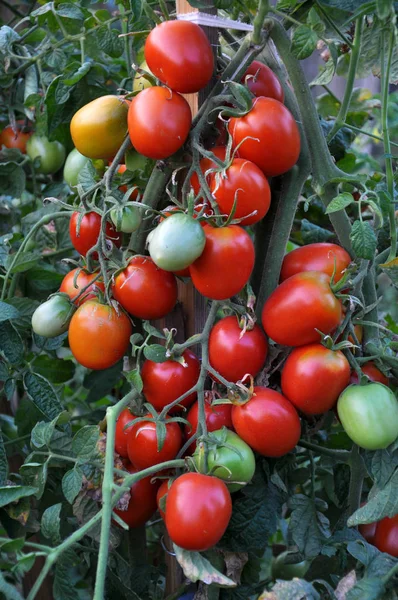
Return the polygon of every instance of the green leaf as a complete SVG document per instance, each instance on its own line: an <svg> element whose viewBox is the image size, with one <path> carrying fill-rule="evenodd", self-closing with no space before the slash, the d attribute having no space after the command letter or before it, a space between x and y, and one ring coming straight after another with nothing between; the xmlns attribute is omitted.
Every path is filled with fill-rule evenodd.
<svg viewBox="0 0 398 600"><path fill-rule="evenodd" d="M52 292L58 290L63 279L63 275L55 271L53 267L42 267L38 268L31 268L26 275L29 286L29 290L33 296L37 296L39 294L46 297Z"/></svg>
<svg viewBox="0 0 398 600"><path fill-rule="evenodd" d="M89 391L86 401L92 403L103 398L111 393L121 379L122 367L122 361L120 361L108 369L106 369L99 371L93 371L85 376L83 384L85 388Z"/></svg>
<svg viewBox="0 0 398 600"><path fill-rule="evenodd" d="M19 198L23 193L25 189L26 176L23 168L15 162L0 163L0 195L10 196L14 198Z"/></svg>
<svg viewBox="0 0 398 600"><path fill-rule="evenodd" d="M68 335L68 331L62 334L53 338L48 338L38 335L34 333L33 338L35 345L41 350L48 351L52 351L57 349L62 346L64 341Z"/></svg>
<svg viewBox="0 0 398 600"><path fill-rule="evenodd" d="M31 442L35 447L39 448L45 446L49 446L51 441L54 434L55 428L58 423L65 423L69 419L69 415L66 411L55 417L50 423L42 421L36 424L32 431L31 438Z"/></svg>
<svg viewBox="0 0 398 600"><path fill-rule="evenodd" d="M11 378L8 378L4 384L4 390L6 397L10 403L14 395L16 387L16 383L15 379Z"/></svg>
<svg viewBox="0 0 398 600"><path fill-rule="evenodd" d="M152 361L156 363L161 363L166 361L167 357L166 355L167 351L165 347L158 344L153 344L144 348L144 355L147 359Z"/></svg>
<svg viewBox="0 0 398 600"><path fill-rule="evenodd" d="M9 369L6 363L2 361L0 361L0 381L4 382L5 381L8 379L10 372L9 374Z"/></svg>
<svg viewBox="0 0 398 600"><path fill-rule="evenodd" d="M58 416L64 410L58 398L56 393L49 382L43 377L35 373L25 372L23 383L28 396L47 419L51 420Z"/></svg>
<svg viewBox="0 0 398 600"><path fill-rule="evenodd" d="M57 6L56 11L58 15L62 17L80 21L84 21L84 14L76 4L68 3L62 3Z"/></svg>
<svg viewBox="0 0 398 600"><path fill-rule="evenodd" d="M316 33L320 35L324 32L326 27L324 22L323 22L316 9L316 8L312 7L309 11L307 18L307 23Z"/></svg>
<svg viewBox="0 0 398 600"><path fill-rule="evenodd" d="M62 490L65 497L67 501L72 505L81 489L83 478L83 474L81 470L77 466L73 469L72 469L65 474L62 480Z"/></svg>
<svg viewBox="0 0 398 600"><path fill-rule="evenodd" d="M85 61L82 66L80 63L74 63L75 71L69 74L65 74L63 78L63 83L70 85L74 85L80 81L89 72L93 65L92 61Z"/></svg>
<svg viewBox="0 0 398 600"><path fill-rule="evenodd" d="M326 516L316 509L314 501L310 498L301 494L295 494L291 499L292 512L289 524L289 531L295 544L297 544L298 548L305 558L313 558L319 554L325 542L331 535L330 531L329 522Z"/></svg>
<svg viewBox="0 0 398 600"><path fill-rule="evenodd" d="M142 392L143 388L143 382L142 378L138 369L134 369L134 370L124 373L125 376L128 382L131 383L134 388L140 393Z"/></svg>
<svg viewBox="0 0 398 600"><path fill-rule="evenodd" d="M300 60L307 58L313 53L316 48L318 37L317 33L305 25L300 25L294 32L292 39L291 50L294 56Z"/></svg>
<svg viewBox="0 0 398 600"><path fill-rule="evenodd" d="M18 365L23 361L24 353L24 346L21 337L9 321L0 323L0 354L12 365Z"/></svg>
<svg viewBox="0 0 398 600"><path fill-rule="evenodd" d="M60 516L62 505L63 504L59 503L54 505L47 508L44 512L42 516L41 523L41 532L44 537L50 540L54 544L59 543L61 539L60 534Z"/></svg>
<svg viewBox="0 0 398 600"><path fill-rule="evenodd" d="M108 26L104 25L91 34L95 37L95 42L102 51L109 56L113 58L119 58L123 53L123 44L122 40L118 37L119 33L116 29L110 29Z"/></svg>
<svg viewBox="0 0 398 600"><path fill-rule="evenodd" d="M376 0L376 9L378 18L383 21L389 18L389 17L393 18L394 11L393 6L393 0Z"/></svg>
<svg viewBox="0 0 398 600"><path fill-rule="evenodd" d="M24 546L25 542L25 538L21 537L23 538L8 539L10 538L0 538L0 546L2 551L4 552L8 552L8 553L20 551Z"/></svg>
<svg viewBox="0 0 398 600"><path fill-rule="evenodd" d="M53 358L43 354L36 358L33 366L35 372L47 378L51 383L60 384L70 380L74 377L75 367L74 362L63 359Z"/></svg>
<svg viewBox="0 0 398 600"><path fill-rule="evenodd" d="M321 600L320 596L312 584L302 579L295 578L291 581L278 581L271 589L269 593L266 592L261 595L261 600Z"/></svg>
<svg viewBox="0 0 398 600"><path fill-rule="evenodd" d="M31 318L34 312L39 305L39 302L30 298L24 297L15 297L13 298L7 299L7 303L15 308L18 312L18 320L15 324L17 325L18 329L25 328L31 328Z"/></svg>
<svg viewBox="0 0 398 600"><path fill-rule="evenodd" d="M72 449L75 455L81 458L87 459L95 452L97 447L97 443L99 439L99 430L98 426L92 426L88 425L81 428L75 435L72 442Z"/></svg>
<svg viewBox="0 0 398 600"><path fill-rule="evenodd" d="M25 486L18 485L14 486L0 486L0 507L4 507L13 502L15 502L22 498L33 495L37 492L36 488L29 486Z"/></svg>
<svg viewBox="0 0 398 600"><path fill-rule="evenodd" d="M350 237L354 253L357 257L370 260L374 258L377 246L377 239L374 230L368 221L363 221L357 220L353 223Z"/></svg>
<svg viewBox="0 0 398 600"><path fill-rule="evenodd" d="M165 339L165 335L160 331L158 329L151 325L149 321L143 321L143 327L146 332L150 335L161 339Z"/></svg>
<svg viewBox="0 0 398 600"><path fill-rule="evenodd" d="M78 182L82 187L84 192L88 190L96 183L97 177L97 172L94 166L91 161L88 161L80 171L78 175Z"/></svg>
<svg viewBox="0 0 398 600"><path fill-rule="evenodd" d="M232 580L224 575L219 571L204 557L198 552L190 552L181 548L174 544L173 547L176 555L176 559L182 568L185 576L192 582L201 581L208 585L215 584L221 587L236 587L237 584Z"/></svg>
<svg viewBox="0 0 398 600"><path fill-rule="evenodd" d="M368 501L365 506L361 507L350 516L347 522L348 526L352 527L362 523L371 523L380 520L386 516L388 517L392 517L398 514L398 468L383 489L377 489L373 495L368 497Z"/></svg>
<svg viewBox="0 0 398 600"><path fill-rule="evenodd" d="M335 235L333 233L308 221L307 219L302 219L301 226L301 233L304 243L307 244L327 241Z"/></svg>
<svg viewBox="0 0 398 600"><path fill-rule="evenodd" d="M74 551L69 549L61 555L57 561L54 576L53 590L54 600L76 600L76 577L75 575L77 568L80 564L81 560Z"/></svg>
<svg viewBox="0 0 398 600"><path fill-rule="evenodd" d="M9 26L5 25L0 28L0 52L4 54L8 54L12 49L12 44L20 39L19 34Z"/></svg>
<svg viewBox="0 0 398 600"><path fill-rule="evenodd" d="M8 463L2 433L0 429L0 486L4 486L6 484L8 475Z"/></svg>
<svg viewBox="0 0 398 600"><path fill-rule="evenodd" d="M35 562L36 558L36 552L30 552L19 557L17 561L12 568L12 572L18 577L23 577L25 573L29 572L32 568Z"/></svg>
<svg viewBox="0 0 398 600"><path fill-rule="evenodd" d="M19 317L19 312L16 308L5 302L0 302L0 322L6 321L10 319L14 319Z"/></svg>
<svg viewBox="0 0 398 600"><path fill-rule="evenodd" d="M0 571L0 591L4 596L6 600L24 600L23 598L16 588L11 584L6 581L2 573Z"/></svg>
<svg viewBox="0 0 398 600"><path fill-rule="evenodd" d="M330 214L344 209L355 201L353 197L350 193L344 192L333 198L329 204L326 209L326 214Z"/></svg>
<svg viewBox="0 0 398 600"><path fill-rule="evenodd" d="M360 581L350 590L348 592L346 596L346 600L378 600L382 597L384 590L384 585L382 579L378 578L365 578Z"/></svg>
<svg viewBox="0 0 398 600"><path fill-rule="evenodd" d="M10 272L15 273L27 271L36 266L41 257L39 254L31 252L22 252L16 262L12 268ZM8 267L10 266L14 258L11 254L8 261Z"/></svg>

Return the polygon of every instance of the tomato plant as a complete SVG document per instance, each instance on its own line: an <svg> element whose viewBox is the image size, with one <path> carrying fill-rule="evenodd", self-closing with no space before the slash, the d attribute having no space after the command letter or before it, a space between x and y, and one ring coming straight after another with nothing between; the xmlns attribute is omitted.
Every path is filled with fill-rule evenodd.
<svg viewBox="0 0 398 600"><path fill-rule="evenodd" d="M136 467L140 469L144 469L153 465L161 463L175 458L182 444L182 432L177 422L168 422L164 423L165 433L161 449L157 429L157 423L153 421L140 421L134 425L128 430L127 451L130 462Z"/></svg>
<svg viewBox="0 0 398 600"><path fill-rule="evenodd" d="M50 174L56 173L61 168L64 163L66 154L64 145L57 141L49 141L46 136L40 136L35 133L26 141L26 153L32 161L39 160L39 164L37 168L37 173Z"/></svg>

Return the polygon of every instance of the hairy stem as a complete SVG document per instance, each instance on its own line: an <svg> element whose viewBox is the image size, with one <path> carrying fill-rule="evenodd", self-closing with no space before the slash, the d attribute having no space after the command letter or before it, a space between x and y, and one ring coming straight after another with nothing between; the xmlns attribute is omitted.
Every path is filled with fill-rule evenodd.
<svg viewBox="0 0 398 600"><path fill-rule="evenodd" d="M363 481L366 474L366 469L358 447L358 446L354 444L350 454L350 458L349 462L351 471L348 499L348 505L349 515L351 515L359 508L361 499Z"/></svg>
<svg viewBox="0 0 398 600"><path fill-rule="evenodd" d="M345 462L349 459L350 455L350 451L336 449L328 448L302 440L300 440L297 445L300 447L305 448L319 454L322 454L329 457L341 460L341 461Z"/></svg>

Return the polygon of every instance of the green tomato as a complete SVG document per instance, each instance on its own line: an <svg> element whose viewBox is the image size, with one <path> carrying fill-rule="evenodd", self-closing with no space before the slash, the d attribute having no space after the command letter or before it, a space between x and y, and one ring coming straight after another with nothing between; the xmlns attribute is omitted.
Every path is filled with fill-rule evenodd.
<svg viewBox="0 0 398 600"><path fill-rule="evenodd" d="M364 385L350 385L343 391L338 400L337 409L339 417L344 429L353 442L364 449L373 450L384 449L396 440L398 436L398 401L391 389L380 383L372 383Z"/></svg>
<svg viewBox="0 0 398 600"><path fill-rule="evenodd" d="M62 166L65 160L66 151L63 145L57 141L50 142L47 137L33 134L27 142L27 153L32 161L36 158L40 158L40 165L36 173L52 174L58 171Z"/></svg>
<svg viewBox="0 0 398 600"><path fill-rule="evenodd" d="M49 338L55 337L67 331L71 319L76 308L71 302L67 294L55 294L37 308L32 316L32 330L38 335Z"/></svg>
<svg viewBox="0 0 398 600"><path fill-rule="evenodd" d="M126 233L131 233L135 231L140 227L142 221L142 217L141 210L137 207L131 206L126 206L111 210L110 215L112 221L115 226L116 230Z"/></svg>
<svg viewBox="0 0 398 600"><path fill-rule="evenodd" d="M205 235L202 227L199 222L192 217L184 213L175 213L163 220L153 231L148 242L148 247L150 255L155 264L160 268L167 271L178 271L184 269L192 264L202 253L204 249L206 241Z"/></svg>
<svg viewBox="0 0 398 600"><path fill-rule="evenodd" d="M208 445L208 469L211 474L225 481L230 492L234 492L240 489L247 483L251 481L255 471L255 458L252 449L235 433L225 428L210 433L209 438L215 442ZM198 446L194 453L193 458L198 469L201 470L202 464L204 459L203 450ZM228 481L240 482L242 483L227 483Z"/></svg>
<svg viewBox="0 0 398 600"><path fill-rule="evenodd" d="M69 153L66 159L64 167L63 174L64 179L69 186L73 188L77 186L78 182L78 176L80 172L89 161L90 163L90 159L84 156L75 148Z"/></svg>
<svg viewBox="0 0 398 600"><path fill-rule="evenodd" d="M297 563L286 563L285 561L289 554L289 551L285 551L280 554L275 558L273 559L272 568L272 578L277 579L290 580L296 577L299 578L303 578L308 570L310 565L309 561L304 561Z"/></svg>

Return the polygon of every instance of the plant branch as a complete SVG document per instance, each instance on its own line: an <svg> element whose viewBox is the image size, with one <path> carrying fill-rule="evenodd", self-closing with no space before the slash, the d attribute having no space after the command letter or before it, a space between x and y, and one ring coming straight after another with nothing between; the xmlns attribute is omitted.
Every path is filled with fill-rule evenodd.
<svg viewBox="0 0 398 600"><path fill-rule="evenodd" d="M363 481L366 474L366 469L358 447L358 446L354 444L350 454L349 464L350 464L351 473L348 498L348 505L349 515L351 515L359 508L361 499Z"/></svg>
<svg viewBox="0 0 398 600"><path fill-rule="evenodd" d="M344 462L347 462L350 457L350 452L345 450L334 449L321 446L302 440L301 440L296 444L300 447L305 448L314 452L320 454L334 458Z"/></svg>
<svg viewBox="0 0 398 600"><path fill-rule="evenodd" d="M253 24L254 28L252 36L252 41L255 45L259 45L262 40L262 31L264 23L265 18L270 9L269 0L259 0L259 3L257 13L254 19Z"/></svg>

